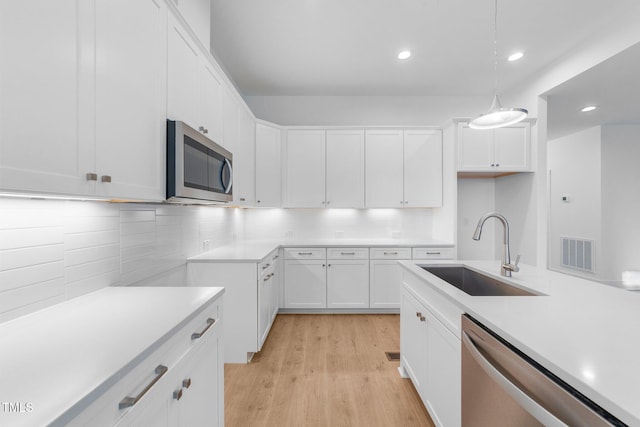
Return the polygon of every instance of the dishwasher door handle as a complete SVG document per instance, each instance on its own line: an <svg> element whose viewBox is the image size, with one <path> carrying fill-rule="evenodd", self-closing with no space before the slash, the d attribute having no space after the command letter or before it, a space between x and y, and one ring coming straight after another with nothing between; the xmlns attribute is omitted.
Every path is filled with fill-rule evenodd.
<svg viewBox="0 0 640 427"><path fill-rule="evenodd" d="M467 332L463 330L462 337L462 342L465 348L473 358L493 380L496 383L524 409L541 423L548 427L566 427L567 425L538 403L525 392L510 381L494 366L480 352Z"/></svg>

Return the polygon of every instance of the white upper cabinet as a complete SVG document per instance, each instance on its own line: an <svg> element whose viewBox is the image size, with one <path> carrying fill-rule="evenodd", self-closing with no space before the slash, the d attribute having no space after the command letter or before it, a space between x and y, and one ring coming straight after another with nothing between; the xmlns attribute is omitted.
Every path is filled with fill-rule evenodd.
<svg viewBox="0 0 640 427"><path fill-rule="evenodd" d="M239 127L240 107L233 96L230 89L225 87L223 94L223 100L222 104L223 108L223 139L216 141L234 154L238 143Z"/></svg>
<svg viewBox="0 0 640 427"><path fill-rule="evenodd" d="M255 194L257 207L280 207L282 203L282 192L281 185L282 181L281 172L281 132L278 128L257 123L256 130L255 155L256 155Z"/></svg>
<svg viewBox="0 0 640 427"><path fill-rule="evenodd" d="M77 2L67 0L58 2L35 1L2 3L1 38L15 42L2 44L2 58L0 138L0 187L8 190L149 200L164 200L164 178L166 7L165 2L149 0L135 2L98 0ZM23 30L27 27L39 29L29 34Z"/></svg>
<svg viewBox="0 0 640 427"><path fill-rule="evenodd" d="M366 207L384 208L404 206L403 183L403 130L367 130L365 141L365 187L366 191L365 196Z"/></svg>
<svg viewBox="0 0 640 427"><path fill-rule="evenodd" d="M322 207L326 206L325 197L325 131L311 130L289 130L287 134L286 157L286 196L285 205L289 207Z"/></svg>
<svg viewBox="0 0 640 427"><path fill-rule="evenodd" d="M201 67L199 71L200 83L200 105L201 107L199 125L203 127L208 138L221 145L223 140L223 87L222 80L213 67L204 57L201 61Z"/></svg>
<svg viewBox="0 0 640 427"><path fill-rule="evenodd" d="M92 87L91 66L95 60L91 41L80 36L85 33L91 34L91 24L84 21L93 14L89 2L34 0L31 1L0 2L0 129L0 188L6 190L77 194L92 194L96 181L87 181L86 174L93 173L94 145L92 126L93 96L82 96L80 91Z"/></svg>
<svg viewBox="0 0 640 427"><path fill-rule="evenodd" d="M255 149L256 127L255 120L245 109L241 108L240 113L238 136L238 142L235 147L233 153L233 162L234 178L233 188L234 204L242 206L253 206L255 199L255 169L256 165L255 156Z"/></svg>
<svg viewBox="0 0 640 427"><path fill-rule="evenodd" d="M495 174L510 172L524 172L530 170L530 125L527 121L511 126L489 130L476 130L469 128L467 123L459 123L458 128L458 172L481 172Z"/></svg>
<svg viewBox="0 0 640 427"><path fill-rule="evenodd" d="M326 206L336 208L364 208L364 179L365 175L364 136L364 131L360 130L326 131Z"/></svg>
<svg viewBox="0 0 640 427"><path fill-rule="evenodd" d="M166 31L166 5L160 0L144 0L133 2L126 0L96 0L96 53L95 106L96 164L95 171L99 177L96 191L100 196L121 197L160 200L165 198L164 168L166 123L164 105L166 101L166 49L164 43Z"/></svg>
<svg viewBox="0 0 640 427"><path fill-rule="evenodd" d="M207 57L198 47L187 31L173 15L169 13L168 37L168 82L167 117L172 120L183 121L193 128L201 132L218 144L223 145L223 111L224 107L223 102L225 86ZM235 115L237 121L237 111Z"/></svg>
<svg viewBox="0 0 640 427"><path fill-rule="evenodd" d="M169 0L175 5L179 11L205 48L205 49L210 50L210 33L211 25L210 21L211 7L211 0Z"/></svg>
<svg viewBox="0 0 640 427"><path fill-rule="evenodd" d="M442 206L442 139L440 131L430 130L404 130L404 207L437 207Z"/></svg>

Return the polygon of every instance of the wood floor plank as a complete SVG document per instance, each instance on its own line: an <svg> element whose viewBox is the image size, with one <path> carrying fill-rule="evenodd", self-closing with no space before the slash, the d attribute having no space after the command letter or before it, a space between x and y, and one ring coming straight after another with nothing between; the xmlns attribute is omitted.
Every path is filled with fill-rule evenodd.
<svg viewBox="0 0 640 427"><path fill-rule="evenodd" d="M245 365L225 364L225 425L229 427L320 426L434 426L410 380L400 378L397 369L399 362L389 362L384 351L399 351L399 315L306 315L280 314L276 319L266 343L250 364Z"/></svg>

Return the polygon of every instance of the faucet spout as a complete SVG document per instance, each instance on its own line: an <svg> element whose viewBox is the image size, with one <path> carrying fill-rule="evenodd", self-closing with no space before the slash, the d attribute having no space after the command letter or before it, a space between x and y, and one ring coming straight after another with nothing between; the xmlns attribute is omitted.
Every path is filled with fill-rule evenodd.
<svg viewBox="0 0 640 427"><path fill-rule="evenodd" d="M486 220L490 218L495 218L501 222L503 226L503 255L501 269L501 275L508 277L512 276L512 271L519 271L518 263L519 257L515 265L511 264L510 250L509 245L509 225L507 219L502 215L496 212L491 212L482 216L479 220L473 236L473 240L480 241L483 226Z"/></svg>

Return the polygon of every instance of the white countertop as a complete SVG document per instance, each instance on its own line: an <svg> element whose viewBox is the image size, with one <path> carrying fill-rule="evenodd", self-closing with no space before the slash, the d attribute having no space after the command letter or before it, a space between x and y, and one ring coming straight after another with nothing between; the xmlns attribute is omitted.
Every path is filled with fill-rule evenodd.
<svg viewBox="0 0 640 427"><path fill-rule="evenodd" d="M416 264L449 264L464 265L470 268L499 278L499 262L467 261L432 262L400 261L405 268L423 279L469 314L596 403L629 425L640 425L640 293L623 290L551 271L528 266L521 266L521 271L503 280L543 293L547 296L515 297L474 297L463 292L419 268Z"/></svg>
<svg viewBox="0 0 640 427"><path fill-rule="evenodd" d="M334 239L317 239L270 241L254 241L250 240L238 241L231 244L216 248L198 255L188 258L188 262L207 262L214 261L237 262L258 262L265 258L272 251L280 247L453 247L453 243L433 240L397 239L354 239L336 238Z"/></svg>
<svg viewBox="0 0 640 427"><path fill-rule="evenodd" d="M47 425L55 420L81 411L109 387L167 340L174 333L224 292L224 288L202 287L109 287L0 324L0 402L31 403L33 410L27 413L10 413L0 408L0 425Z"/></svg>

